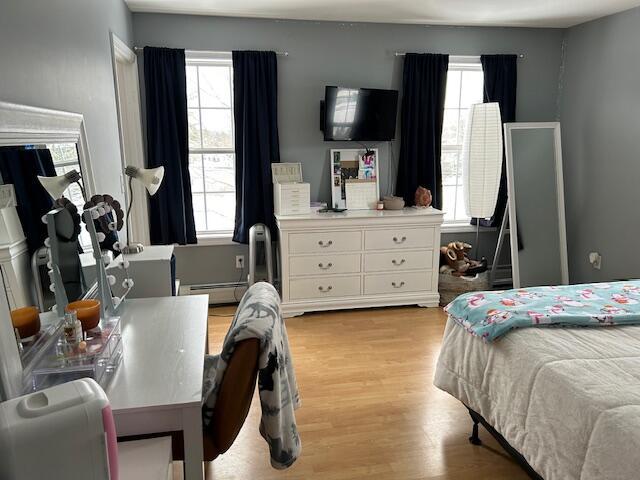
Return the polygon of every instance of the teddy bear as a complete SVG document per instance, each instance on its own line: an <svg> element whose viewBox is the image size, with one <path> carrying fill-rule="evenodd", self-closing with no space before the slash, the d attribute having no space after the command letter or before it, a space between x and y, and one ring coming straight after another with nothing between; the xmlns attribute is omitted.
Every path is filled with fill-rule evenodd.
<svg viewBox="0 0 640 480"><path fill-rule="evenodd" d="M440 248L441 256L441 265L446 265L452 270L451 274L455 276L469 275L484 272L487 268L487 262L484 258L480 261L471 260L468 256L468 252L473 248L469 243L459 242L452 242L447 245Z"/></svg>
<svg viewBox="0 0 640 480"><path fill-rule="evenodd" d="M445 246L441 246L441 254L445 260L447 265L459 273L465 273L468 269L470 265L468 258L466 254L473 248L468 243L462 242L452 242Z"/></svg>

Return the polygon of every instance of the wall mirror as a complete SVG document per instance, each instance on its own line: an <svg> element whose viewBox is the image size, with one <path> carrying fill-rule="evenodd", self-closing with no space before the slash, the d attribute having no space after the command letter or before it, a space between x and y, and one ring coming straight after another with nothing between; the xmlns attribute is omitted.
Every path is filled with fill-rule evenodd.
<svg viewBox="0 0 640 480"><path fill-rule="evenodd" d="M43 242L47 235L47 228L40 218L55 206L52 198L38 180L38 176L50 177L67 174L73 170L79 171L80 180L71 184L59 192L81 213L85 198L95 193L94 177L91 169L82 115L9 103L0 102L0 182L14 185L17 205L2 210L0 231L6 232L0 240L0 270L5 278L7 296L11 308L37 304L43 310L49 309L54 301L47 288L38 288L39 283L33 279L47 273ZM91 252L91 242L86 229L80 229L78 241L83 250ZM84 255L84 261L90 260L90 256Z"/></svg>
<svg viewBox="0 0 640 480"><path fill-rule="evenodd" d="M514 288L542 285L569 284L566 234L560 124L556 121L546 123L507 123L504 127L507 174L513 281Z"/></svg>
<svg viewBox="0 0 640 480"><path fill-rule="evenodd" d="M66 174L75 168L80 174L80 180L65 187L60 193L81 213L85 200L95 194L94 176L91 169L83 116L79 114L0 102L0 183L13 184L16 203L0 209L0 275L3 281L0 294L9 309L36 305L42 311L49 310L55 301L53 293L47 288L38 293L38 277L43 275L48 278L49 255L43 247L45 238L51 234L41 218L53 209L53 199L37 178L38 175L48 177ZM77 241L87 253L81 254L75 244L65 244L57 250L69 302L85 295L90 289L89 283L95 281L95 264L91 255L91 239L84 226L79 231ZM30 345L36 343L44 327L37 334L21 339L20 348L23 365ZM67 214L56 232L66 239L69 235L69 216ZM1 315L2 332L13 332L10 315ZM0 353L0 363L12 364L13 359L5 358L13 354L4 348ZM77 266L87 264L80 273Z"/></svg>

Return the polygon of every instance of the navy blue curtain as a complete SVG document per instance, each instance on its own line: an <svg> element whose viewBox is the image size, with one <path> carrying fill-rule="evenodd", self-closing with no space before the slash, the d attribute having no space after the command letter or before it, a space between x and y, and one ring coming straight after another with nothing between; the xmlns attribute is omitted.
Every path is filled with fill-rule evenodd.
<svg viewBox="0 0 640 480"><path fill-rule="evenodd" d="M28 249L31 254L42 246L47 235L46 225L41 221L41 217L51 210L54 201L38 181L37 176L55 176L56 174L51 154L48 149L26 149L22 147L0 147L0 175L4 184L13 184L16 196L18 216L26 238Z"/></svg>
<svg viewBox="0 0 640 480"><path fill-rule="evenodd" d="M149 201L150 235L152 244L192 244L197 243L192 201L191 186L188 165L188 132L185 53L183 49L144 47L144 68L147 145L147 163L150 168L164 166L165 172L163 183L158 191Z"/></svg>
<svg viewBox="0 0 640 480"><path fill-rule="evenodd" d="M402 102L401 113L401 139L396 194L403 197L407 205L413 205L415 192L418 186L426 187L431 191L433 199L432 205L439 210L442 206L441 142L448 63L448 55L436 54L419 54L409 53L404 57Z"/></svg>
<svg viewBox="0 0 640 480"><path fill-rule="evenodd" d="M484 102L497 102L500 108L501 118L503 123L515 122L516 118L517 65L517 55L482 55L481 59L484 75ZM497 227L501 225L507 202L506 160L503 155L503 165L498 196L493 216L489 219L480 219L480 226ZM472 219L472 224L476 225L477 219Z"/></svg>
<svg viewBox="0 0 640 480"><path fill-rule="evenodd" d="M272 237L276 233L274 217L271 163L280 162L277 114L277 61L275 52L249 51L233 51L234 121L235 125L236 187L236 209L233 241L246 244L248 240L248 231L255 223L263 223L271 229Z"/></svg>

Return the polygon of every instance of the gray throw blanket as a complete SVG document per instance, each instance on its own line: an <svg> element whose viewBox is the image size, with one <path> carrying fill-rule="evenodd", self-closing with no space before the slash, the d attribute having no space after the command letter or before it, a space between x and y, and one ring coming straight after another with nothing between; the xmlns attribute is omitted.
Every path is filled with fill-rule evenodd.
<svg viewBox="0 0 640 480"><path fill-rule="evenodd" d="M289 348L288 338L281 312L279 295L272 285L264 282L259 282L250 287L241 300L234 318L224 342L222 351L220 355L205 357L203 392L203 421L206 427L210 421L218 390L236 343L246 339L255 338L260 340L260 354L258 364L258 384L262 413L260 432L269 445L272 466L281 470L292 465L301 453L301 447L294 412L301 404Z"/></svg>

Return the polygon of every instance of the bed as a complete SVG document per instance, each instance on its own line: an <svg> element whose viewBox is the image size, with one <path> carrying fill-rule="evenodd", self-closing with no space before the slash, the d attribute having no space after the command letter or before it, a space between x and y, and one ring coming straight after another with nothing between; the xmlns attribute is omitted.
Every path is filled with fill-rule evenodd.
<svg viewBox="0 0 640 480"><path fill-rule="evenodd" d="M491 344L470 334L449 316L435 374L434 385L460 400L476 416L474 421L483 420L508 442L511 446L531 468L530 475L548 480L640 479L640 326L621 326L601 328L527 328L514 330Z"/></svg>

